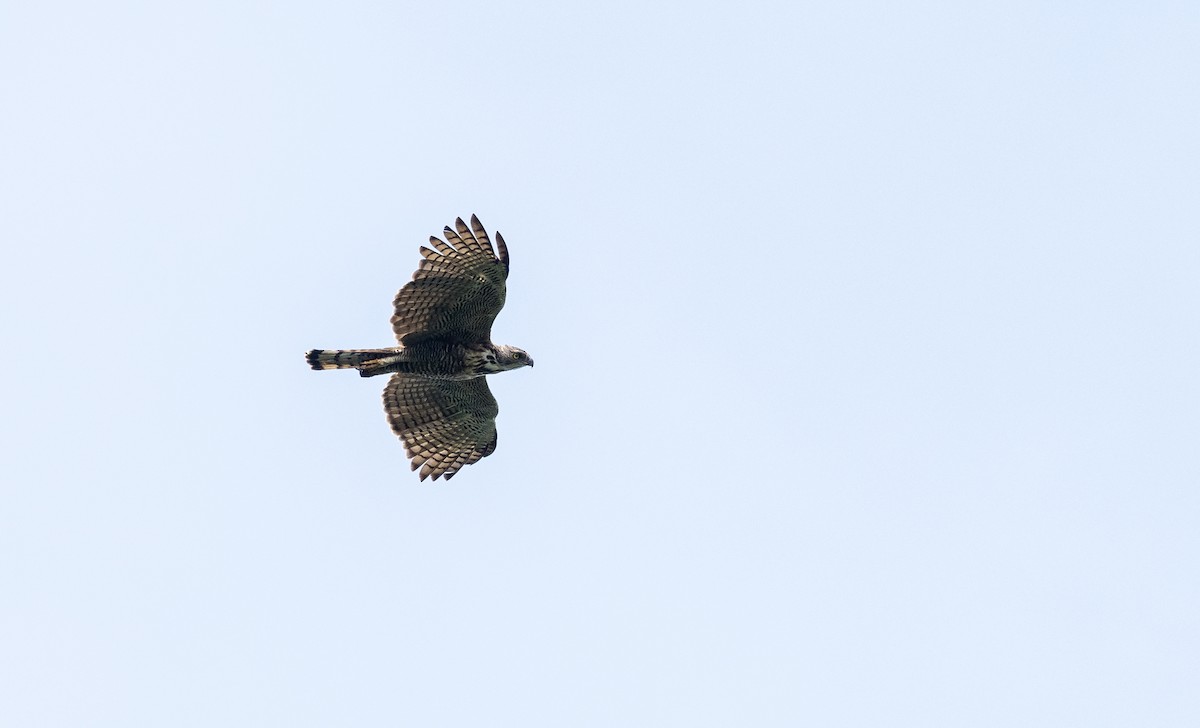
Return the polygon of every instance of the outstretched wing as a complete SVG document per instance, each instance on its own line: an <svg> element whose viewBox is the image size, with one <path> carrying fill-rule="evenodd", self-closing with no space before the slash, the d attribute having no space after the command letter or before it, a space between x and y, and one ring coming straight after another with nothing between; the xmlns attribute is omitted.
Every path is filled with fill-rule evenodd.
<svg viewBox="0 0 1200 728"><path fill-rule="evenodd" d="M394 432L402 439L413 470L420 468L420 480L432 475L434 480L444 475L448 481L462 466L474 463L494 452L497 442L495 419L499 408L484 377L461 380L434 380L394 373L385 390L383 398L389 422Z"/></svg>
<svg viewBox="0 0 1200 728"><path fill-rule="evenodd" d="M471 344L489 341L492 323L504 304L509 264L507 250L501 235L496 234L499 257L495 253L486 232L476 216L472 215L470 229L460 217L456 221L457 232L447 226L444 230L446 242L431 236L430 243L434 249L421 247L422 261L412 280L399 291L394 300L395 312L391 320L395 334L403 346L409 346L426 338L447 338Z"/></svg>

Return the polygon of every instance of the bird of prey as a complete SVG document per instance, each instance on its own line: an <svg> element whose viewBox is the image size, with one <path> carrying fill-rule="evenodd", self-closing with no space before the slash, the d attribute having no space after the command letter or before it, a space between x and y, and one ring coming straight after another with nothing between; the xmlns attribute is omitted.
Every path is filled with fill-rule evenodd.
<svg viewBox="0 0 1200 728"><path fill-rule="evenodd" d="M473 464L494 452L497 442L495 419L499 409L484 376L535 364L523 349L491 343L491 327L505 300L510 258L503 238L497 231L495 251L479 219L472 214L470 228L459 218L455 229L444 227L445 241L431 236L431 248L420 247L423 258L412 279L397 292L391 324L400 346L376 349L308 351L306 359L314 370L356 368L363 377L392 373L382 399L391 428L402 440L413 470L420 468L420 479L445 477L449 481L464 465Z"/></svg>

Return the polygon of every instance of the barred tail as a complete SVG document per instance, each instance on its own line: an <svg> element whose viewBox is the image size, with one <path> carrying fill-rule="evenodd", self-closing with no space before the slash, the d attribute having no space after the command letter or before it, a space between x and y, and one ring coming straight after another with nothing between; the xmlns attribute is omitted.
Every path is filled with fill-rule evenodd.
<svg viewBox="0 0 1200 728"><path fill-rule="evenodd" d="M361 376L370 376L383 373L383 367L395 360L396 355L400 352L396 349L364 349L360 350L312 350L306 353L306 359L313 370L321 370L355 368L359 369Z"/></svg>

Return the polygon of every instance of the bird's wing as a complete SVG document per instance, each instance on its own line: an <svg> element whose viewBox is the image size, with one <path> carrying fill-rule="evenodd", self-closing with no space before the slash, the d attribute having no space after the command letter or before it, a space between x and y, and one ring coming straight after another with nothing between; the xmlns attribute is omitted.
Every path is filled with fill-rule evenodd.
<svg viewBox="0 0 1200 728"><path fill-rule="evenodd" d="M471 344L490 341L491 325L504 304L509 264L508 253L502 237L497 233L498 258L483 227L476 216L472 215L470 228L460 218L456 220L457 232L448 226L444 230L446 241L430 237L431 249L421 246L422 260L411 281L402 287L394 299L395 312L391 320L395 334L403 346L409 346L423 339L444 338Z"/></svg>
<svg viewBox="0 0 1200 728"><path fill-rule="evenodd" d="M394 373L385 390L383 398L389 422L393 430L402 440L414 471L420 466L420 480L432 475L434 481L443 475L448 480L463 466L474 463L494 452L497 443L496 418L499 409L484 377L461 380L434 380Z"/></svg>

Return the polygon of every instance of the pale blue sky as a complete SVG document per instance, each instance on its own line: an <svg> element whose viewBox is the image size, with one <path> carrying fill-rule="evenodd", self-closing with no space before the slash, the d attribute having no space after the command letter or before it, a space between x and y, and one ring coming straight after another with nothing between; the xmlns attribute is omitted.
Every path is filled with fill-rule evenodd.
<svg viewBox="0 0 1200 728"><path fill-rule="evenodd" d="M0 723L16 726L1167 726L1200 725L1200 210L1200 11L1195 3L609 3L602 6L486 3L12 3L0 10L0 302L5 346L0 578ZM491 379L501 407L499 450L446 484L417 483L381 412L381 381L306 369L307 348L388 345L390 300L415 267L424 238L471 212L509 240L513 275L494 339L528 349L539 365Z"/></svg>

